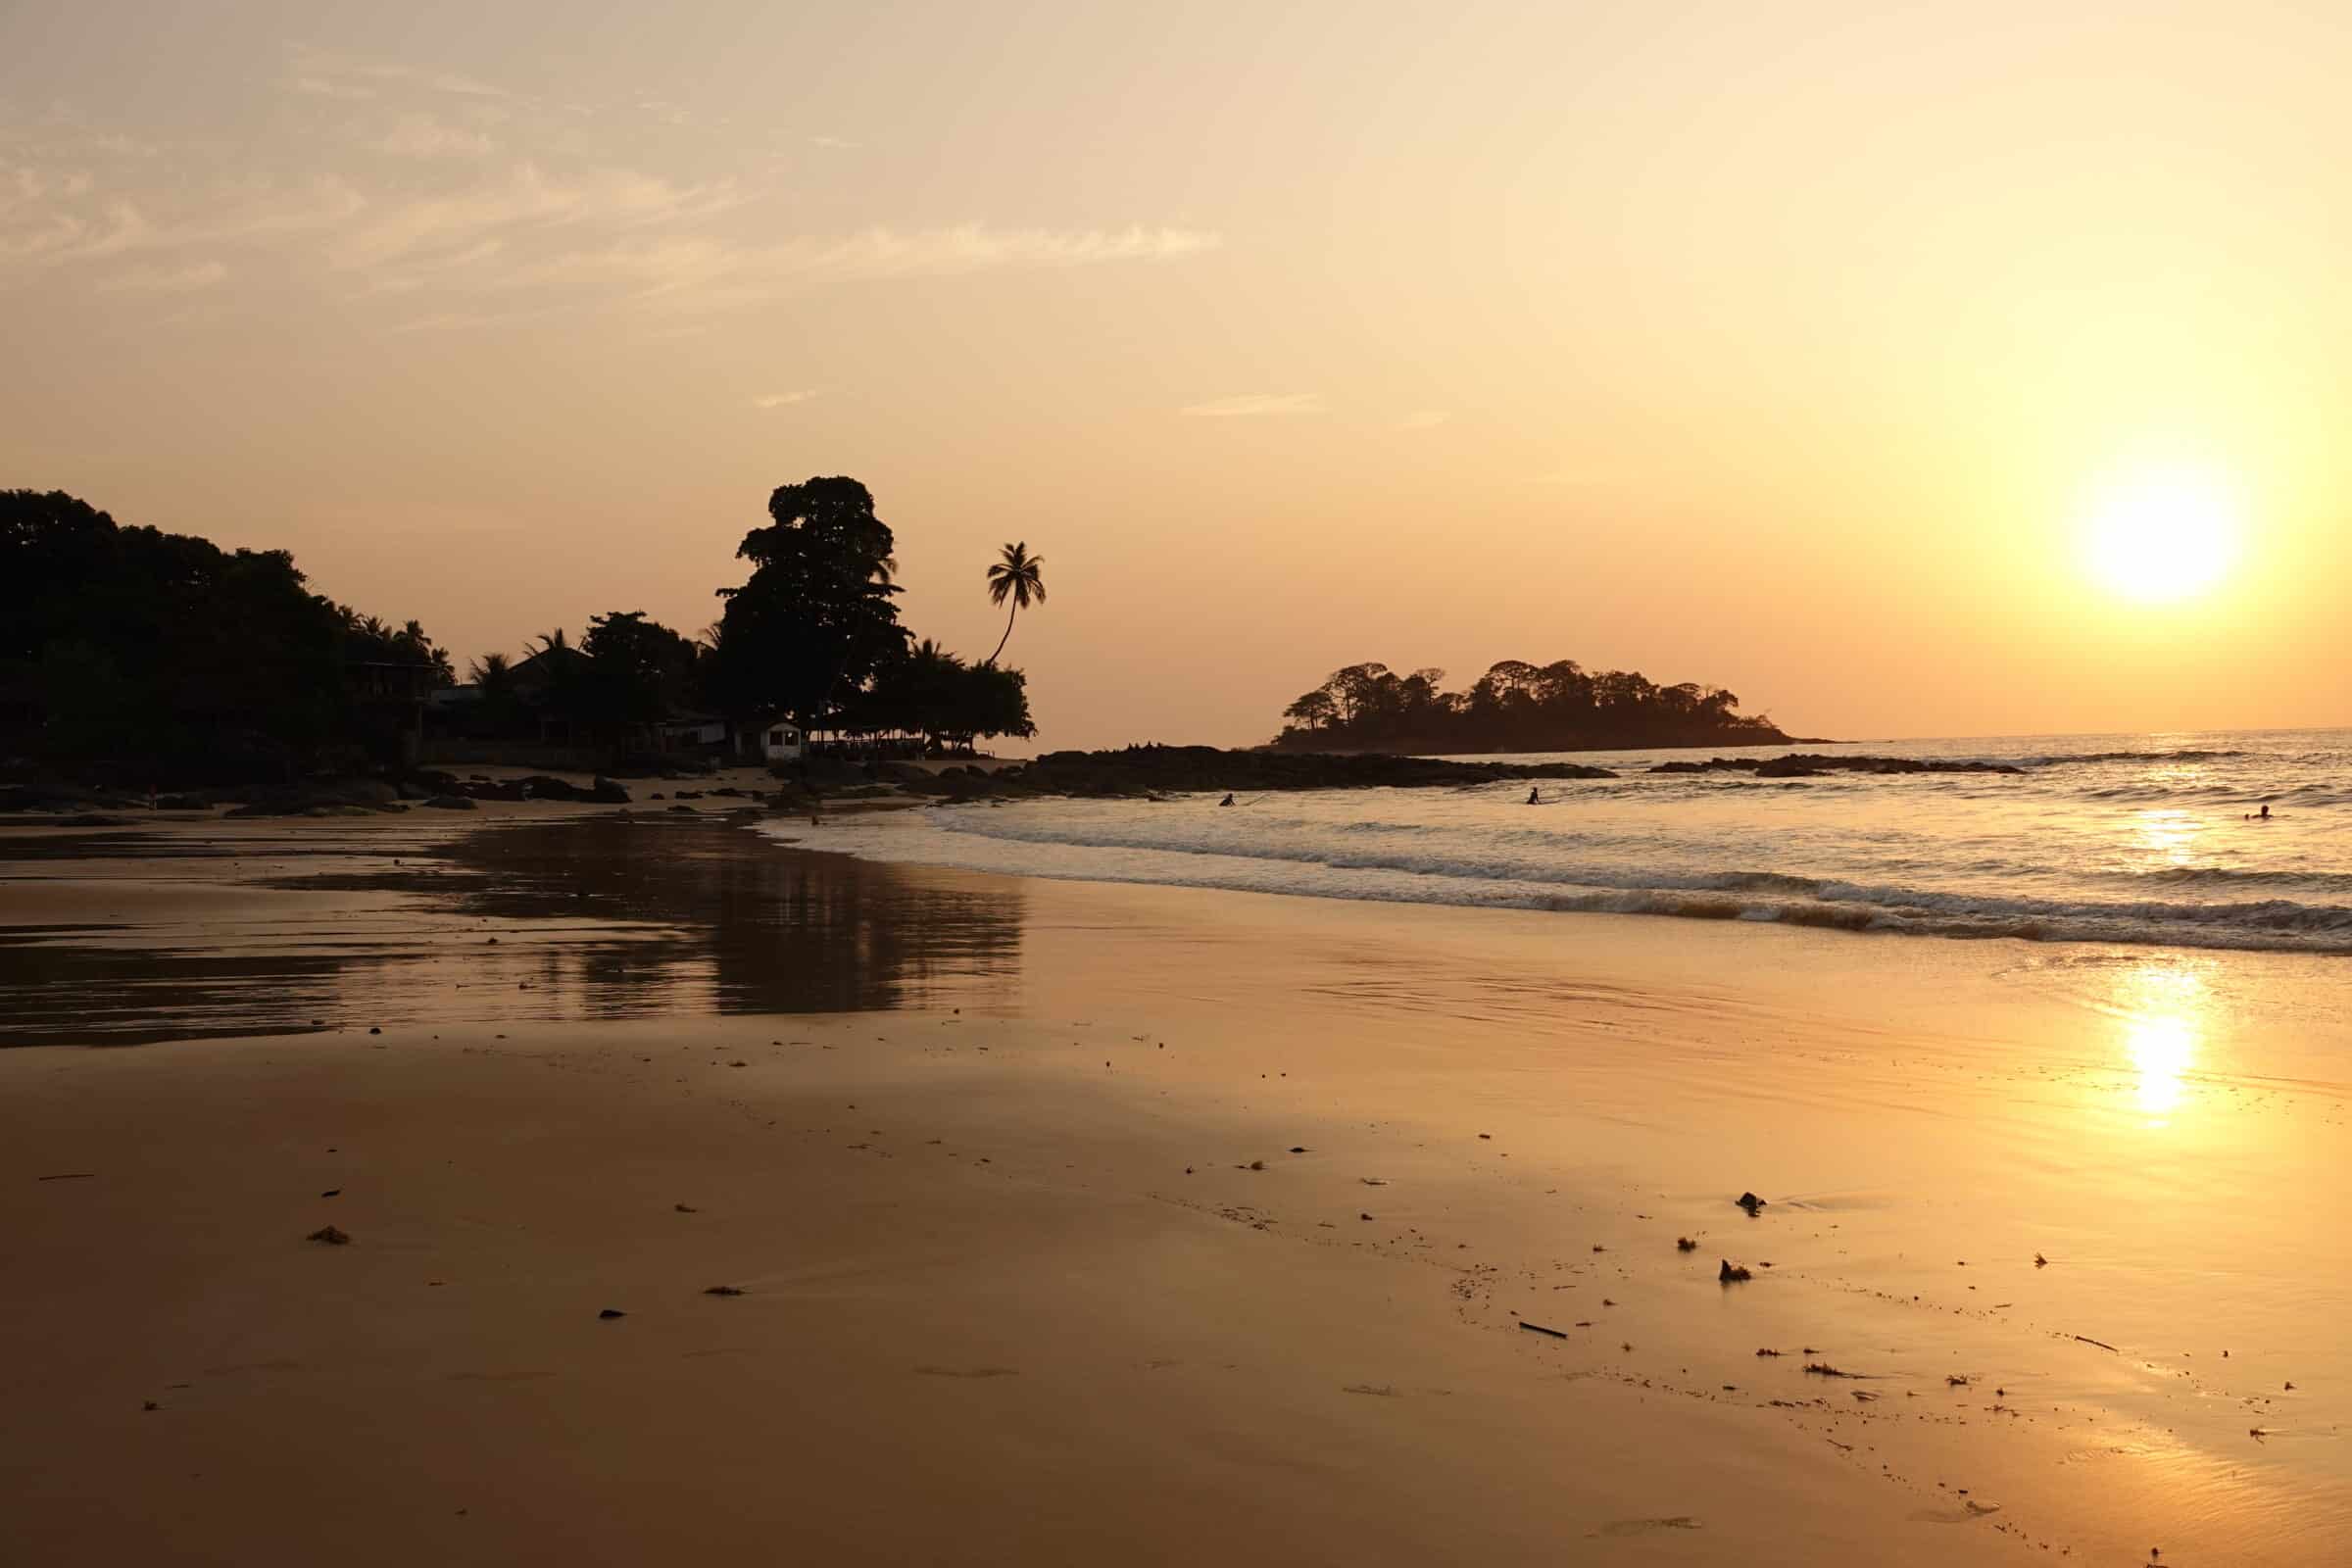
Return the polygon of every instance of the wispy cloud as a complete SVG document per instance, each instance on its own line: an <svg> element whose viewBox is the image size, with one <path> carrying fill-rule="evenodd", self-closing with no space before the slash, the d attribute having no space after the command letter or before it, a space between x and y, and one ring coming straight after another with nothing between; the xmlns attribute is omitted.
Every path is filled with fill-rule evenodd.
<svg viewBox="0 0 2352 1568"><path fill-rule="evenodd" d="M452 125L428 114L413 113L401 116L388 130L368 144L375 150L400 157L431 159L444 158L478 158L493 152L494 144L489 136L479 131Z"/></svg>
<svg viewBox="0 0 2352 1568"><path fill-rule="evenodd" d="M786 392L760 394L752 399L754 407L763 411L786 407L807 402L817 396L812 388Z"/></svg>
<svg viewBox="0 0 2352 1568"><path fill-rule="evenodd" d="M102 292L172 294L195 292L218 285L228 276L228 268L219 261L209 261L182 267L152 267L138 268L101 279L95 286Z"/></svg>
<svg viewBox="0 0 2352 1568"><path fill-rule="evenodd" d="M1429 429L1447 423L1451 417L1450 412L1442 410L1420 410L1406 414L1395 421L1395 428L1407 431Z"/></svg>
<svg viewBox="0 0 2352 1568"><path fill-rule="evenodd" d="M518 96L506 89L457 73L388 61L352 56L306 46L293 46L287 53L293 90L317 97L368 99L387 87L418 89L460 97L506 100Z"/></svg>
<svg viewBox="0 0 2352 1568"><path fill-rule="evenodd" d="M325 102L301 116L305 136L280 148L276 163L243 164L220 143L184 143L142 163L104 149L77 125L70 145L40 127L0 124L0 285L62 273L114 293L192 291L217 268L247 273L246 253L269 252L275 270L355 303L399 301L402 330L452 330L567 313L616 312L681 324L833 284L1175 261L1218 248L1219 234L1176 226L1008 226L984 222L793 233L760 167L700 141L682 142L451 73L297 47L286 54L288 90ZM806 136L816 146L851 148L844 136ZM666 107L643 95L626 108L659 113Z"/></svg>
<svg viewBox="0 0 2352 1568"><path fill-rule="evenodd" d="M504 269L483 280L494 286L563 286L618 292L622 301L643 309L675 312L714 312L760 303L815 285L855 280L931 277L1011 269L1057 269L1124 262L1170 260L1215 247L1218 236L1189 230L1133 228L1118 230L998 229L979 223L917 231L876 228L846 236L810 236L764 244L748 244L703 235L670 233L545 258L536 264Z"/></svg>
<svg viewBox="0 0 2352 1568"><path fill-rule="evenodd" d="M1179 412L1182 416L1205 417L1240 417L1313 415L1325 412L1324 398L1318 393L1297 393L1293 394L1250 394L1208 401L1184 407Z"/></svg>
<svg viewBox="0 0 2352 1568"><path fill-rule="evenodd" d="M374 99L378 94L375 88L323 76L297 74L289 82L291 90L300 95L347 101L362 101Z"/></svg>
<svg viewBox="0 0 2352 1568"><path fill-rule="evenodd" d="M527 162L495 178L384 206L334 242L329 257L339 266L362 269L424 263L446 265L483 261L482 242L507 232L568 225L625 225L713 214L737 200L731 186L681 187L653 176L620 170L592 171L568 176L550 175Z"/></svg>

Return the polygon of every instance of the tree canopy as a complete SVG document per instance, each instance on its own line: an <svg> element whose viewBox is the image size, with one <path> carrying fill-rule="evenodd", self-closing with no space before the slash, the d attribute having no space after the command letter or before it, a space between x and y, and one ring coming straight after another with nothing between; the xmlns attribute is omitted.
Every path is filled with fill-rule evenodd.
<svg viewBox="0 0 2352 1568"><path fill-rule="evenodd" d="M67 494L0 491L0 754L134 776L248 778L369 757L392 761L419 732L428 692L456 684L454 662L417 621L381 620L314 593L284 551L223 551L207 540L127 525ZM916 648L898 618L893 534L857 479L818 477L772 492L766 524L747 533L737 555L751 565L745 582L722 590L723 616L696 640L630 609L593 613L577 643L560 626L527 640L525 658L490 653L470 662L471 691L433 711L435 724L469 739L597 744L617 752L658 746L662 721L715 715L746 725L787 714L805 730L917 733L938 744L966 745L983 736L1034 734L1022 671L965 662L926 641ZM1004 592L1021 605L1044 596L1030 557Z"/></svg>
<svg viewBox="0 0 2352 1568"><path fill-rule="evenodd" d="M863 484L847 477L818 477L775 489L767 506L771 523L747 534L736 554L754 564L746 583L718 591L725 600L713 692L729 712L781 711L806 729L821 728L849 696L863 691L883 662L904 653L908 636L897 619L893 532L875 514L873 499Z"/></svg>
<svg viewBox="0 0 2352 1568"><path fill-rule="evenodd" d="M12 749L34 757L138 768L164 759L179 773L240 774L284 768L333 746L360 747L381 738L354 666L416 665L429 683L447 678L448 661L414 620L397 629L314 594L285 551L221 550L206 539L119 524L110 515L66 493L0 491L0 723Z"/></svg>
<svg viewBox="0 0 2352 1568"><path fill-rule="evenodd" d="M1608 749L1652 745L1771 744L1788 740L1765 715L1741 715L1735 693L1694 683L1660 686L1635 671L1589 672L1566 659L1543 666L1509 659L1494 664L1464 691L1444 690L1445 670L1426 667L1401 676L1380 662L1346 665L1284 710L1286 724L1275 744L1289 748L1451 754Z"/></svg>

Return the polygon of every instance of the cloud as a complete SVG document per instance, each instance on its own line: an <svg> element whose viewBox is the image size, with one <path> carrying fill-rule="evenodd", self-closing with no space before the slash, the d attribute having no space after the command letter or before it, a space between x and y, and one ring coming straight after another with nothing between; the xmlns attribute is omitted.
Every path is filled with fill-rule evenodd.
<svg viewBox="0 0 2352 1568"><path fill-rule="evenodd" d="M1452 416L1448 411L1439 410L1422 410L1409 413L1399 417L1394 427L1399 430L1419 430L1433 428L1448 422Z"/></svg>
<svg viewBox="0 0 2352 1568"><path fill-rule="evenodd" d="M753 305L824 283L952 275L998 270L1069 268L1118 262L1168 260L1215 247L1217 235L1175 229L1074 230L996 229L981 223L927 230L870 229L847 236L802 237L769 244L748 244L702 235L672 234L543 258L539 263L506 270L488 282L493 286L562 286L613 292L637 308L676 313L713 312Z"/></svg>
<svg viewBox="0 0 2352 1568"><path fill-rule="evenodd" d="M343 99L371 99L384 86L418 88L453 96L497 100L514 100L516 95L503 88L456 73L345 55L306 46L294 46L288 52L293 90L308 95Z"/></svg>
<svg viewBox="0 0 2352 1568"><path fill-rule="evenodd" d="M1184 407L1178 412L1185 416L1223 417L1271 416L1320 414L1325 412L1323 397L1318 393L1252 394L1208 401Z"/></svg>
<svg viewBox="0 0 2352 1568"><path fill-rule="evenodd" d="M417 158L480 157L492 152L494 144L486 134L448 124L429 115L414 113L402 116L388 131L368 144L375 150L396 156Z"/></svg>
<svg viewBox="0 0 2352 1568"><path fill-rule="evenodd" d="M243 252L268 251L290 278L306 278L350 302L400 300L406 330L501 323L546 314L605 311L691 321L832 284L1183 260L1220 247L1218 233L1175 226L1007 226L979 221L930 227L877 226L840 233L791 233L765 186L708 164L692 177L604 160L622 146L548 107L468 78L297 49L289 57L294 90L380 103L326 114L287 163L251 169L218 143L180 145L166 172L96 154L86 135L70 145L0 125L0 285L74 269L110 291L196 289L206 265L243 270ZM646 156L652 144L632 132L626 157ZM461 94L460 100L425 100L422 92ZM529 150L526 156L500 156L501 144Z"/></svg>
<svg viewBox="0 0 2352 1568"><path fill-rule="evenodd" d="M291 89L297 94L348 101L371 100L379 95L374 88L319 76L296 75L291 82Z"/></svg>
<svg viewBox="0 0 2352 1568"><path fill-rule="evenodd" d="M449 267L481 259L483 242L509 232L564 225L631 224L713 214L738 200L730 185L681 187L658 178L621 170L591 171L573 176L552 176L526 162L500 178L408 200L387 208L336 241L329 253L334 264L355 270L420 263Z"/></svg>
<svg viewBox="0 0 2352 1568"><path fill-rule="evenodd" d="M80 172L57 172L0 163L0 276L150 252L202 247L211 250L262 244L333 226L355 216L366 203L356 190L331 177L290 187L260 181L231 182L201 191L190 208L187 195L174 189L161 193L165 202L177 198L188 210L178 215L159 214Z"/></svg>
<svg viewBox="0 0 2352 1568"><path fill-rule="evenodd" d="M229 273L226 266L216 260L183 267L151 267L135 269L104 278L96 286L100 292L125 292L171 294L193 292L212 287L223 281Z"/></svg>
<svg viewBox="0 0 2352 1568"><path fill-rule="evenodd" d="M788 392L760 394L752 399L753 406L763 411L800 404L811 400L818 394L813 390L797 390Z"/></svg>

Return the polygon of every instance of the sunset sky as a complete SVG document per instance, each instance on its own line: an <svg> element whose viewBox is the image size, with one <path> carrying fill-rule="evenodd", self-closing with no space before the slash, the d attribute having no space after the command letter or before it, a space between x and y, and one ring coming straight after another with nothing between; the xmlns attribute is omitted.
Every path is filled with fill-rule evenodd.
<svg viewBox="0 0 2352 1568"><path fill-rule="evenodd" d="M0 7L0 485L70 489L125 520L292 551L321 592L426 627L465 660L613 608L701 628L773 485L824 473L862 478L897 532L908 624L975 658L1001 633L981 571L1004 540L1044 555L1051 599L1013 633L1046 746L1265 739L1287 701L1344 662L1445 666L1458 685L1504 657L1723 683L1800 733L1862 737L2352 722L2347 368L2352 366L2352 26L2340 7L1984 0L1970 4L140 4L9 0ZM2143 517L2177 503L2218 527L2213 582L2154 604L2119 588Z"/></svg>

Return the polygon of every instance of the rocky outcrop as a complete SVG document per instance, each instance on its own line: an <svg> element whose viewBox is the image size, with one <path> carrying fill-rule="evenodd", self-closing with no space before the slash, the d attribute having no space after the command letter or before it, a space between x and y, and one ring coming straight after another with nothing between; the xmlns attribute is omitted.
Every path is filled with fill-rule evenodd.
<svg viewBox="0 0 2352 1568"><path fill-rule="evenodd" d="M1667 761L1647 769L1652 774L1746 772L1763 779L1807 778L1835 772L1854 772L1876 774L1957 773L2020 774L2024 770L2012 764L1974 760L1927 760L1889 757L1792 754L1771 759L1715 757L1705 761Z"/></svg>
<svg viewBox="0 0 2352 1568"><path fill-rule="evenodd" d="M1389 787L1404 788L1478 785L1516 780L1614 778L1610 770L1568 762L1525 763L1466 762L1381 754L1326 754L1267 751L1227 751L1206 747L1141 746L1113 752L1055 752L1022 766L983 775L975 769L948 770L925 793L987 795L1017 793L1113 797L1183 793L1294 791Z"/></svg>

